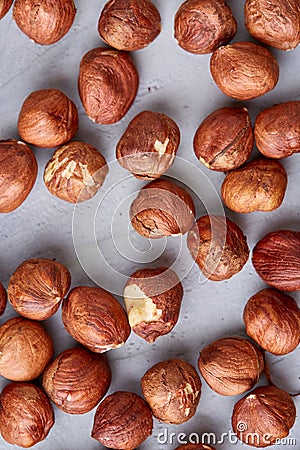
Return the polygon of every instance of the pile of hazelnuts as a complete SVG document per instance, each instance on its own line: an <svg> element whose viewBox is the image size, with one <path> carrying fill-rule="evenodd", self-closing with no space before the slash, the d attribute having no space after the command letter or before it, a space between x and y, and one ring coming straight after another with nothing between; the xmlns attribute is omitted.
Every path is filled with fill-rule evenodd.
<svg viewBox="0 0 300 450"><path fill-rule="evenodd" d="M27 448L45 439L54 423L54 415L50 400L60 409L71 414L84 414L97 406L91 436L107 447L128 450L138 447L152 432L154 416L164 423L183 424L195 414L201 395L201 380L194 367L183 359L171 359L160 362L149 369L140 380L144 399L132 392L115 392L105 397L111 383L111 371L104 353L124 345L132 331L150 343L171 332L178 321L183 294L183 287L176 273L168 267L142 268L131 275L124 289L125 310L112 294L99 287L77 286L70 291L71 277L69 270L59 262L45 259L29 259L19 265L9 280L7 292L0 282L0 315L5 311L7 298L18 315L0 326L0 375L12 381L3 389L0 399L0 432L7 442ZM200 374L213 391L226 396L243 394L254 388L264 370L270 385L254 389L235 404L232 414L232 428L242 442L259 447L266 447L287 436L296 419L296 411L292 396L272 383L264 354L285 355L296 349L300 342L300 311L296 301L285 292L300 291L300 231L278 230L269 233L258 242L252 252L252 263L259 276L270 286L248 299L243 315L247 334L253 341L235 336L219 339L201 350L198 362ZM148 182L132 203L129 213L132 225L141 236L152 239L188 234L187 243L192 256L205 276L212 281L226 280L240 272L251 254L243 231L226 217L205 215L195 220L195 204L187 190L162 176L172 166L180 141L180 131L173 119L160 112L143 111L133 118L116 145L116 156L120 164L134 176ZM282 102L264 110L256 117L254 130L246 107L222 107L206 117L195 132L194 149L197 159L209 169L226 173L221 192L224 205L238 213L275 210L283 203L287 185L287 174L280 160L300 151L300 100ZM32 92L24 101L18 118L18 132L22 141L10 140L0 141L0 213L8 213L21 206L33 188L37 173L37 161L29 145L42 148L57 148L44 170L44 181L49 192L64 201L72 203L87 201L97 194L109 172L106 161L98 149L85 142L72 141L78 129L78 113L75 104L61 90L50 89ZM146 47L159 35L161 27L160 13L150 0L108 0L102 11L97 25L100 36L109 47L93 48L81 59L78 84L82 105L88 117L97 124L112 124L121 120L130 108L138 91L139 75L128 53ZM271 52L261 45L248 42L229 44L238 29L230 7L222 0L187 0L179 8L174 19L174 35L181 49L196 54L212 53L210 64L211 76L223 93L240 101L257 98L275 87L279 77L279 66ZM300 0L245 0L245 24L251 35L263 43L282 50L293 50L300 42ZM76 12L73 0L15 0L12 15L19 29L37 44L49 45L59 41L72 26ZM65 350L53 360L53 342L40 323L57 312L61 304L64 328L81 346ZM3 0L0 4L0 19L7 13L14 0ZM214 449L207 445L190 444L179 447L186 450ZM262 156L249 162L255 141ZM245 430L261 439L249 442ZM42 386L31 382L40 377Z"/></svg>

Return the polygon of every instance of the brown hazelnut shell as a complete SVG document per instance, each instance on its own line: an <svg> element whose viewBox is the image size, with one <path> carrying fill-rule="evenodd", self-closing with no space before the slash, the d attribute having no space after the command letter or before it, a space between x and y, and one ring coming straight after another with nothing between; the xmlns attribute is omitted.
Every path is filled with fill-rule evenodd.
<svg viewBox="0 0 300 450"><path fill-rule="evenodd" d="M6 15L10 8L13 2L13 0L1 0L0 3L0 19L1 19Z"/></svg>
<svg viewBox="0 0 300 450"><path fill-rule="evenodd" d="M150 409L146 402L140 396L131 392L117 391L105 398L100 404L97 409L94 417L94 421L91 436L106 447L123 450L131 450L136 448L151 435L153 426L153 421Z"/></svg>
<svg viewBox="0 0 300 450"><path fill-rule="evenodd" d="M274 56L265 48L259 45L249 42L238 42L221 47L214 52L210 61L210 66L211 74L215 82L222 92L228 96L240 100L249 100L263 95L274 88L278 82L279 74L279 66Z"/></svg>
<svg viewBox="0 0 300 450"><path fill-rule="evenodd" d="M67 297L63 302L62 309L62 318L65 328L72 337L90 350L97 353L101 353L111 349L118 348L124 345L130 334L130 326L125 311L113 295L101 288L97 287L80 286L71 290Z"/></svg>
<svg viewBox="0 0 300 450"><path fill-rule="evenodd" d="M160 421L173 424L180 424L185 422L195 415L201 394L201 381L196 371L192 365L185 361L180 359L171 359L159 362L149 369L144 375L141 380L141 385L143 394L151 409L154 416Z"/></svg>
<svg viewBox="0 0 300 450"><path fill-rule="evenodd" d="M139 336L149 342L154 342L158 337L169 333L174 327L178 320L183 294L183 287L176 273L170 269L165 267L161 267L154 269L149 268L139 270L133 273L126 284L124 291L124 299L125 305L132 330ZM134 298L127 297L129 286L137 287L139 290ZM151 313L151 317L146 313L150 303L153 310ZM135 314L137 310L139 319L137 320ZM144 317L140 316L143 309ZM141 301L145 302L141 306Z"/></svg>
<svg viewBox="0 0 300 450"><path fill-rule="evenodd" d="M300 342L300 310L295 300L291 297L275 289L268 288L260 291L250 298L247 303L244 310L243 317L247 334L261 347L273 354L278 355L284 355L289 353L296 349Z"/></svg>
<svg viewBox="0 0 300 450"><path fill-rule="evenodd" d="M264 368L264 359L262 354L256 346L246 339L235 337L229 337L217 340L201 350L198 362L199 369L203 377L212 390L222 395L228 396L241 394L251 389L257 383Z"/></svg>
<svg viewBox="0 0 300 450"><path fill-rule="evenodd" d="M91 120L97 123L104 124L110 124L115 123L121 120L130 108L136 96L139 83L139 78L138 73L130 57L126 52L122 52L103 47L93 49L84 55L81 61L78 83L80 97L86 113Z"/></svg>
<svg viewBox="0 0 300 450"><path fill-rule="evenodd" d="M233 222L223 216L210 216L206 215L199 218L188 234L187 244L193 258L195 260L203 274L209 279L215 281L221 281L230 278L241 270L248 260L249 254L249 250L246 238L240 228Z"/></svg>
<svg viewBox="0 0 300 450"><path fill-rule="evenodd" d="M184 234L191 229L194 222L195 207L192 199L190 195L185 189L166 179L159 179L149 183L141 189L137 197L130 206L130 217L132 225L139 234L148 238L160 238L172 235Z"/></svg>
<svg viewBox="0 0 300 450"><path fill-rule="evenodd" d="M221 192L223 200L227 207L236 212L243 213L250 213L256 211L272 211L280 207L283 201L285 195L287 184L287 174L283 166L277 161L265 158L259 158L246 164L242 167L235 170L227 174L223 182Z"/></svg>
<svg viewBox="0 0 300 450"><path fill-rule="evenodd" d="M9 443L20 447L27 448L31 447L45 439L54 424L54 413L50 401L42 389L35 385L30 383L18 383L14 382L6 385L1 394L0 401L0 428L3 439Z"/></svg>
<svg viewBox="0 0 300 450"><path fill-rule="evenodd" d="M19 115L18 124L18 132L23 140L41 148L52 148L63 144L67 142L74 136L78 129L78 113L75 104L61 91L54 89L46 89L33 92L25 99Z"/></svg>
<svg viewBox="0 0 300 450"><path fill-rule="evenodd" d="M287 101L289 102L280 103L264 110L256 116L254 132L256 143L258 150L267 157L281 159L300 152L300 132L299 128L300 114L300 101Z"/></svg>
<svg viewBox="0 0 300 450"><path fill-rule="evenodd" d="M41 324L37 322L20 317L13 317L0 326L0 375L12 381L29 381L35 379L41 374L52 357L53 353L53 343L51 338L45 331Z"/></svg>
<svg viewBox="0 0 300 450"><path fill-rule="evenodd" d="M209 445L201 444L184 444L174 449L177 450L216 450L215 448Z"/></svg>
<svg viewBox="0 0 300 450"><path fill-rule="evenodd" d="M71 414L83 414L93 409L103 397L106 393L110 385L111 379L111 371L107 361L104 355L93 353L86 349L82 348L72 348L64 351L50 363L44 372L43 377L43 387L49 397L55 404L59 408L65 412Z"/></svg>
<svg viewBox="0 0 300 450"><path fill-rule="evenodd" d="M205 118L197 130L193 141L194 149L197 158L207 167L212 170L219 171L228 171L237 168L246 162L250 155L253 148L254 140L252 127L249 114L247 108L225 107L215 111Z"/></svg>
<svg viewBox="0 0 300 450"><path fill-rule="evenodd" d="M253 266L260 277L269 285L280 290L287 291L300 291L300 232L289 230L278 230L267 234L258 242L253 250L252 259Z"/></svg>
<svg viewBox="0 0 300 450"><path fill-rule="evenodd" d="M130 51L140 50L150 44L158 35L161 29L161 18L159 12L151 0L109 0L105 5L101 13L98 24L98 31L102 39L110 46L119 50Z"/></svg>
<svg viewBox="0 0 300 450"><path fill-rule="evenodd" d="M62 300L69 290L71 281L71 276L67 268L59 262L47 259L31 259L25 261L18 267L9 280L8 289L8 295L9 301L15 310L24 317L34 320L45 320L52 316L58 309Z"/></svg>
<svg viewBox="0 0 300 450"><path fill-rule="evenodd" d="M282 50L291 50L297 47L300 42L300 6L298 0L289 0L285 1L277 0L270 2L267 0L246 0L244 10L245 25L251 35L262 42L266 44Z"/></svg>
<svg viewBox="0 0 300 450"><path fill-rule="evenodd" d="M12 211L19 207L25 200L31 191L36 180L38 167L36 159L33 152L27 145L20 141L12 140L0 141L0 213L7 213Z"/></svg>
<svg viewBox="0 0 300 450"><path fill-rule="evenodd" d="M180 142L180 132L178 127L173 120L164 114L150 111L143 111L133 118L117 144L116 155L119 162L123 167L131 172L137 179L152 180L157 179L167 171L172 164Z"/></svg>
<svg viewBox="0 0 300 450"><path fill-rule="evenodd" d="M94 147L86 143L80 142L71 142L56 150L45 168L44 177L45 184L50 193L61 199L71 203L76 203L85 201L93 197L98 191L102 185L108 172L108 168L105 159L99 151Z"/></svg>
<svg viewBox="0 0 300 450"><path fill-rule="evenodd" d="M234 36L237 30L237 23L232 14L231 9L224 0L186 0L179 8L175 16L174 29L174 36L180 47L189 52L197 54L204 54L211 53L219 47L228 43Z"/></svg>
<svg viewBox="0 0 300 450"><path fill-rule="evenodd" d="M0 281L0 315L1 317L4 313L6 308L7 302L7 294L5 289L2 283Z"/></svg>
<svg viewBox="0 0 300 450"><path fill-rule="evenodd" d="M232 419L232 424L233 430L241 441L255 447L265 447L275 444L277 440L281 439L287 436L295 421L296 415L296 409L293 401L290 395L284 391L274 386L263 386L255 389L248 394L236 403L233 410Z"/></svg>
<svg viewBox="0 0 300 450"><path fill-rule="evenodd" d="M34 0L16 0L13 9L13 18L21 31L36 43L44 45L49 45L59 41L68 32L72 25L76 14L76 8L73 0L40 0L37 2Z"/></svg>

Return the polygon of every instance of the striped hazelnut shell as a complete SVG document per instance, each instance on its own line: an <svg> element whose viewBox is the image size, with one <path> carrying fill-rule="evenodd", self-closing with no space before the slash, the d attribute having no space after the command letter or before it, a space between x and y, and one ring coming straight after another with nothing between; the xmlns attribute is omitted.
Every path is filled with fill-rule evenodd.
<svg viewBox="0 0 300 450"><path fill-rule="evenodd" d="M10 8L13 2L13 0L1 0L0 3L0 19L1 19L6 15Z"/></svg>
<svg viewBox="0 0 300 450"><path fill-rule="evenodd" d="M5 289L2 283L0 281L0 315L1 317L4 313L6 308L7 302L7 294Z"/></svg>

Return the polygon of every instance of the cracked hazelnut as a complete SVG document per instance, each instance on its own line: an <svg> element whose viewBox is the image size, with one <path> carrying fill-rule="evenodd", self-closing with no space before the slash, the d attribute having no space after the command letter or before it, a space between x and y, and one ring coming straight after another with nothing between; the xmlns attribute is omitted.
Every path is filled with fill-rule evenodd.
<svg viewBox="0 0 300 450"><path fill-rule="evenodd" d="M28 448L44 440L47 436L54 423L54 413L50 402L42 389L35 385L30 383L17 383L13 382L6 385L1 394L0 401L0 428L3 439L9 443L24 448Z"/></svg>
<svg viewBox="0 0 300 450"><path fill-rule="evenodd" d="M283 291L300 291L300 232L288 230L279 230L267 234L257 243L253 251L252 260L253 266L260 277L269 285Z"/></svg>
<svg viewBox="0 0 300 450"><path fill-rule="evenodd" d="M249 254L249 250L246 238L240 228L234 223L227 218L222 216L210 216L206 215L199 218L188 234L187 244L193 258L195 260L203 274L209 279L215 281L221 281L230 278L241 270L248 260Z"/></svg>
<svg viewBox="0 0 300 450"><path fill-rule="evenodd" d="M257 347L249 341L245 339L236 337L230 337L217 340L201 350L198 362L199 369L204 379L211 389L221 395L229 396L241 394L251 389L257 383L264 368L264 362L263 355Z"/></svg>
<svg viewBox="0 0 300 450"><path fill-rule="evenodd" d="M147 180L153 180L158 178L166 172L172 164L179 146L180 140L180 132L178 127L172 119L163 114L150 111L143 111L133 118L117 144L116 155L119 162L123 167L131 172L136 178Z"/></svg>
<svg viewBox="0 0 300 450"><path fill-rule="evenodd" d="M0 283L0 315L1 317L4 313L6 308L7 302L7 294L5 289L1 282Z"/></svg>
<svg viewBox="0 0 300 450"><path fill-rule="evenodd" d="M272 2L265 0L246 0L245 5L244 14L246 27L252 36L266 44L282 50L290 50L296 48L300 41L300 6L298 0L288 0L283 2L279 0L272 0Z"/></svg>
<svg viewBox="0 0 300 450"><path fill-rule="evenodd" d="M150 409L146 402L140 396L131 392L117 391L107 397L101 402L96 411L91 436L106 447L123 450L129 450L137 448L141 444L151 435L153 426L153 421Z"/></svg>
<svg viewBox="0 0 300 450"><path fill-rule="evenodd" d="M178 359L170 359L156 364L147 371L142 378L141 385L143 394L151 409L154 416L159 420L167 423L176 424L184 423L194 416L200 399L201 391L201 381L194 367L184 360Z"/></svg>
<svg viewBox="0 0 300 450"><path fill-rule="evenodd" d="M237 42L233 44L221 47L214 52L210 61L210 66L211 74L215 82L221 91L228 96L240 100L249 100L263 95L274 88L278 82L279 74L279 66L274 56L265 48L259 45L249 42Z"/></svg>
<svg viewBox="0 0 300 450"><path fill-rule="evenodd" d="M6 15L10 8L13 2L13 0L0 0L0 19L1 19Z"/></svg>
<svg viewBox="0 0 300 450"><path fill-rule="evenodd" d="M40 323L19 317L13 317L0 326L0 375L12 381L28 381L37 378L43 371L53 355L53 342Z"/></svg>
<svg viewBox="0 0 300 450"><path fill-rule="evenodd" d="M62 309L62 317L64 325L66 329L72 337L93 352L100 353L123 346L130 334L130 326L125 312L113 295L101 288L81 286L71 290L67 297L63 302Z"/></svg>
<svg viewBox="0 0 300 450"><path fill-rule="evenodd" d="M155 269L150 268L138 270L131 275L124 289L124 301L128 316L130 326L137 335L149 342L154 342L158 337L169 333L176 324L178 319L183 295L183 289L177 274L169 268L162 267Z"/></svg>
<svg viewBox="0 0 300 450"><path fill-rule="evenodd" d="M184 234L191 229L194 222L195 207L192 199L190 195L185 189L166 179L160 179L151 182L142 188L130 208L130 217L132 225L139 234L148 238L160 238L168 236L176 236Z"/></svg>
<svg viewBox="0 0 300 450"><path fill-rule="evenodd" d="M139 78L138 73L130 57L127 53L102 47L90 50L81 60L78 84L81 101L87 115L94 122L101 124L110 124L115 123L121 120L130 108L136 96L139 82Z"/></svg>
<svg viewBox="0 0 300 450"><path fill-rule="evenodd" d="M13 13L13 18L20 30L32 40L37 43L43 45L49 45L58 41L67 34L73 23L76 13L76 9L73 0L39 0L38 2L35 0L16 0L14 4Z"/></svg>
<svg viewBox="0 0 300 450"><path fill-rule="evenodd" d="M227 174L223 182L221 192L223 200L227 207L236 212L243 213L250 213L256 211L272 211L280 207L283 201L287 185L287 174L283 166L277 161L270 159L260 158L246 164L242 167L235 170Z"/></svg>
<svg viewBox="0 0 300 450"><path fill-rule="evenodd" d="M280 103L264 110L257 116L255 123L254 131L256 143L258 150L267 157L281 159L300 152L300 131L299 127L300 115L300 101L287 101L289 102Z"/></svg>
<svg viewBox="0 0 300 450"><path fill-rule="evenodd" d="M232 424L233 430L241 441L251 446L258 447L266 447L275 444L278 440L287 436L295 421L296 415L296 411L294 403L290 395L284 391L274 386L263 386L255 389L236 403L233 410L232 419Z"/></svg>
<svg viewBox="0 0 300 450"><path fill-rule="evenodd" d="M108 168L105 159L99 151L94 147L88 144L81 142L71 142L57 149L54 153L50 161L47 163L44 174L44 181L46 186L50 193L61 199L71 203L76 203L85 201L93 197L98 191L102 185L108 172Z"/></svg>
<svg viewBox="0 0 300 450"><path fill-rule="evenodd" d="M107 361L104 355L93 353L86 349L82 348L74 348L63 351L45 370L43 376L43 388L56 406L65 412L71 414L82 414L91 410L96 406L106 393L110 385L111 379L111 372Z"/></svg>
<svg viewBox="0 0 300 450"><path fill-rule="evenodd" d="M215 111L205 118L197 130L195 135L193 144L195 153L200 162L210 169L217 171L228 171L237 168L247 161L252 151L254 142L253 133L250 117L246 108L226 107Z"/></svg>
<svg viewBox="0 0 300 450"><path fill-rule="evenodd" d="M29 319L36 320L45 320L52 316L57 311L62 300L69 290L71 279L68 269L60 263L56 261L45 259L31 259L25 261L18 267L9 280L8 289L8 295L9 301L15 310L21 315Z"/></svg>
<svg viewBox="0 0 300 450"><path fill-rule="evenodd" d="M78 129L78 115L76 106L63 92L53 89L46 89L32 92L25 100L19 115L18 124L18 132L23 140L36 146L44 148L52 148L63 144L67 142L74 136Z"/></svg>
<svg viewBox="0 0 300 450"><path fill-rule="evenodd" d="M31 191L36 180L38 167L36 159L31 149L21 141L11 140L6 141L0 141L0 213L7 213L12 211L19 207L25 200Z"/></svg>
<svg viewBox="0 0 300 450"><path fill-rule="evenodd" d="M206 54L212 52L222 45L226 44L235 36L237 29L237 24L230 8L224 0L186 0L179 8L175 16L174 29L174 35L180 47L189 52L197 54Z"/></svg>
<svg viewBox="0 0 300 450"><path fill-rule="evenodd" d="M177 450L215 450L215 448L208 445L202 444L184 444L174 449Z"/></svg>
<svg viewBox="0 0 300 450"><path fill-rule="evenodd" d="M300 342L300 310L296 302L292 297L274 289L262 289L249 299L245 307L243 317L247 334L264 349L275 355L284 355L289 353L296 349Z"/></svg>
<svg viewBox="0 0 300 450"><path fill-rule="evenodd" d="M98 31L102 39L109 45L119 50L132 51L138 50L143 48L150 44L159 34L161 29L161 18L158 10L150 0L109 0L105 5L101 13L98 24Z"/></svg>

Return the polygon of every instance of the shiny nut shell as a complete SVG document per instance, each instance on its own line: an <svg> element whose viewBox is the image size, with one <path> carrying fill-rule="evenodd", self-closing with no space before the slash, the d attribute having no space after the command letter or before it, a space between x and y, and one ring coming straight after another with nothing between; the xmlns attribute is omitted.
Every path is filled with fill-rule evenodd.
<svg viewBox="0 0 300 450"><path fill-rule="evenodd" d="M222 0L186 0L179 8L175 16L174 29L174 36L181 48L189 52L197 54L205 54L213 52L220 46L228 43L234 36L237 30L237 24L235 19L232 14L231 8Z"/></svg>
<svg viewBox="0 0 300 450"><path fill-rule="evenodd" d="M89 51L81 60L78 84L80 97L86 113L91 120L97 123L104 124L111 124L117 122L122 119L129 109L133 102L137 92L139 81L138 73L130 57L127 53L105 48L96 48Z"/></svg>
<svg viewBox="0 0 300 450"><path fill-rule="evenodd" d="M13 2L13 0L0 0L0 19L1 19L6 15L10 8Z"/></svg>
<svg viewBox="0 0 300 450"><path fill-rule="evenodd" d="M14 4L13 13L13 18L20 30L36 43L44 45L49 45L58 41L68 32L72 25L76 14L76 9L73 0L39 0L38 2L34 0L16 0Z"/></svg>
<svg viewBox="0 0 300 450"><path fill-rule="evenodd" d="M2 316L5 311L7 303L7 294L5 289L1 282L0 283L0 316Z"/></svg>
<svg viewBox="0 0 300 450"><path fill-rule="evenodd" d="M38 168L36 159L31 149L22 142L14 140L9 140L7 141L0 141L0 213L7 213L12 211L19 207L25 200L31 191L36 180L37 172Z"/></svg>
<svg viewBox="0 0 300 450"><path fill-rule="evenodd" d="M128 321L126 313L113 295L101 288L81 286L72 289L63 303L62 310L62 318L65 327L72 337L90 350L99 353L122 346L129 336L131 330Z"/></svg>
<svg viewBox="0 0 300 450"><path fill-rule="evenodd" d="M33 259L25 261L18 267L9 280L8 289L8 295L9 301L15 310L24 317L34 320L45 320L52 316L57 311L62 300L69 290L71 279L70 273L66 267L60 263L56 261L45 259Z"/></svg>
<svg viewBox="0 0 300 450"><path fill-rule="evenodd" d="M300 232L288 230L280 230L269 233L258 242L253 250L252 261L254 267L259 276L269 285L283 291L300 291Z"/></svg>
<svg viewBox="0 0 300 450"><path fill-rule="evenodd" d="M209 445L201 444L184 444L174 449L177 450L216 450L215 448Z"/></svg>
<svg viewBox="0 0 300 450"><path fill-rule="evenodd" d="M102 185L108 172L108 168L105 159L99 151L94 147L86 143L80 142L71 142L55 151L50 161L47 163L44 174L44 181L46 186L50 193L61 199L73 203L82 202L94 197Z"/></svg>
<svg viewBox="0 0 300 450"><path fill-rule="evenodd" d="M98 24L98 31L102 39L109 45L119 50L132 51L138 50L143 48L150 44L158 35L161 29L161 18L158 10L150 0L109 0L105 5L101 13Z"/></svg>
<svg viewBox="0 0 300 450"><path fill-rule="evenodd" d="M270 159L260 158L246 164L242 167L235 170L227 174L223 182L221 191L223 200L227 207L236 212L243 213L250 213L256 211L272 211L276 209L282 204L286 190L287 184L287 174L283 166L277 161Z"/></svg>
<svg viewBox="0 0 300 450"><path fill-rule="evenodd" d="M246 162L250 155L253 147L254 141L253 132L249 114L247 108L225 107L215 111L205 118L197 130L195 135L193 144L196 156L207 168L217 171L228 171L237 168Z"/></svg>
<svg viewBox="0 0 300 450"><path fill-rule="evenodd" d="M107 392L111 381L111 372L107 361L104 355L93 353L83 348L72 348L64 351L59 355L55 359L45 370L43 376L43 387L49 397L55 404L59 408L65 412L71 414L83 414L93 409Z"/></svg>
<svg viewBox="0 0 300 450"><path fill-rule="evenodd" d="M44 440L47 436L54 423L54 413L50 401L40 387L30 383L17 383L13 382L5 386L1 394L0 401L0 428L3 439L9 443L20 447L27 448L32 446Z"/></svg>
<svg viewBox="0 0 300 450"><path fill-rule="evenodd" d="M53 89L46 89L33 92L25 99L19 115L18 124L18 132L23 140L39 147L52 148L63 144L67 142L74 136L78 129L78 115L76 106L63 92Z"/></svg>
<svg viewBox="0 0 300 450"><path fill-rule="evenodd" d="M91 436L106 447L123 450L131 450L136 448L151 435L153 426L153 419L148 405L141 397L134 393L129 392L117 391L105 398L100 404L97 409L94 417L94 421Z"/></svg>
<svg viewBox="0 0 300 450"><path fill-rule="evenodd" d="M279 66L274 56L265 48L259 45L248 42L237 42L233 44L221 47L214 52L210 61L210 66L211 74L215 82L222 92L228 96L240 100L249 100L263 95L274 88L278 82L279 74Z"/></svg>
<svg viewBox="0 0 300 450"><path fill-rule="evenodd" d="M173 162L175 156L180 142L180 132L178 127L172 119L165 115L160 113L149 111L143 111L133 118L117 144L116 155L119 162L124 168L128 170L135 176L140 179L150 180L158 178L166 172Z"/></svg>
<svg viewBox="0 0 300 450"><path fill-rule="evenodd" d="M257 148L266 156L272 158L284 158L296 153L300 153L300 130L299 126L300 118L300 101L290 101L288 102L280 103L264 110L257 116L255 123L254 131Z"/></svg>

